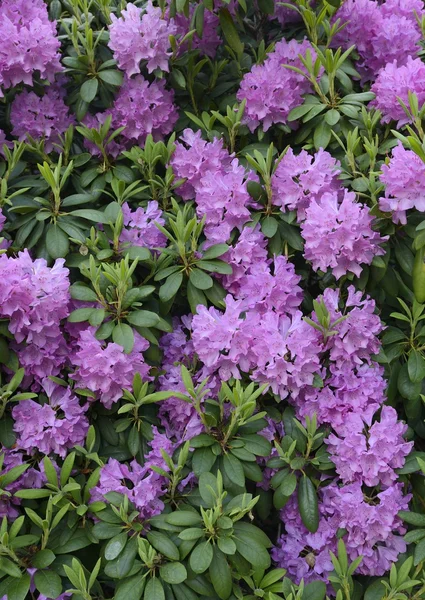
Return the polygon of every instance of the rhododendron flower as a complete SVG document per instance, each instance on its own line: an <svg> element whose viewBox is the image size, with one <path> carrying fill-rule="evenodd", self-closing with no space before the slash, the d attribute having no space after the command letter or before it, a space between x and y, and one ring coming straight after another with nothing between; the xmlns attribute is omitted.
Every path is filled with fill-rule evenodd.
<svg viewBox="0 0 425 600"><path fill-rule="evenodd" d="M409 109L409 92L416 94L420 108L425 102L425 65L420 58L413 59L410 55L405 65L398 67L396 61L387 64L384 68L379 71L376 81L371 87L371 91L376 94L376 98L370 103L383 113L382 122L388 123L392 120L398 121L398 127L405 124L410 121L399 101L399 97Z"/></svg>
<svg viewBox="0 0 425 600"><path fill-rule="evenodd" d="M137 334L135 338L135 346L129 354L125 354L122 347L115 343L104 344L95 338L94 332L91 328L81 332L77 343L77 347L73 354L72 363L76 368L75 372L70 377L75 380L77 387L86 388L93 392L106 408L110 408L112 404L121 398L123 388L131 388L134 374L139 373L143 379L148 379L149 367L145 362L142 352L148 348L149 342Z"/></svg>
<svg viewBox="0 0 425 600"><path fill-rule="evenodd" d="M40 97L33 92L24 91L16 97L12 104L10 117L13 128L12 135L16 136L20 141L25 141L28 135L38 141L45 140L45 152L51 152L56 144L60 143L60 137L68 128L73 122L73 118L69 115L69 110L64 101L62 92L55 85L46 89L45 94Z"/></svg>
<svg viewBox="0 0 425 600"><path fill-rule="evenodd" d="M140 61L147 61L147 69L149 74L158 68L164 71L169 71L168 59L171 54L169 36L177 34L177 29L172 19L168 21L163 18L161 8L155 7L149 0L144 11L130 2L122 12L119 19L111 12L111 23L109 27L109 46L113 51L119 67L130 77L140 73Z"/></svg>
<svg viewBox="0 0 425 600"><path fill-rule="evenodd" d="M395 223L399 222L405 224L407 220L406 211L413 208L421 212L425 212L425 194L424 190L425 176L425 164L413 151L405 149L400 142L393 150L389 163L382 165L382 173L380 177L385 186L385 197L381 197L379 201L380 209L385 212L392 212L392 218Z"/></svg>
<svg viewBox="0 0 425 600"><path fill-rule="evenodd" d="M311 260L314 271L320 269L324 271L330 266L337 280L349 271L359 277L362 270L361 264L371 264L374 257L386 253L380 245L389 238L383 238L372 229L373 217L369 214L369 208L357 202L355 193L345 191L341 203L336 193L324 193L319 202L313 199L306 211L306 219L301 225L302 235L305 241L304 254L306 260Z"/></svg>
<svg viewBox="0 0 425 600"><path fill-rule="evenodd" d="M53 453L65 458L68 449L78 444L83 445L89 426L85 413L88 406L81 406L77 397L71 393L70 388L65 388L47 379L41 383L47 396L47 402L42 405L32 400L22 400L13 408L12 413L14 420L14 430L18 434L17 447L31 453L36 449L47 455Z"/></svg>
<svg viewBox="0 0 425 600"><path fill-rule="evenodd" d="M252 132L261 124L264 131L268 130L272 124L285 123L291 110L302 103L304 94L308 93L311 89L311 85L304 76L283 66L285 64L294 66L305 72L305 68L298 57L300 54L305 56L308 50L311 54L314 63L315 57L314 50L308 41L298 42L294 40L288 42L284 39L277 43L274 50L261 65L254 65L250 72L246 74L242 80L237 96L239 101L246 100L244 119Z"/></svg>
<svg viewBox="0 0 425 600"><path fill-rule="evenodd" d="M0 6L0 95L2 95L1 88L7 89L20 83L32 86L34 73L39 72L42 79L54 80L56 74L62 70L59 51L60 43L56 35L56 23L49 21L46 3L42 0L3 0Z"/></svg>
<svg viewBox="0 0 425 600"><path fill-rule="evenodd" d="M173 101L174 95L172 91L167 90L165 80L156 80L151 83L140 74L132 79L127 78L121 87L112 109L112 121L114 129L125 127L120 136L129 142L137 144L143 144L148 134L152 134L156 140L160 139L171 131L178 117Z"/></svg>

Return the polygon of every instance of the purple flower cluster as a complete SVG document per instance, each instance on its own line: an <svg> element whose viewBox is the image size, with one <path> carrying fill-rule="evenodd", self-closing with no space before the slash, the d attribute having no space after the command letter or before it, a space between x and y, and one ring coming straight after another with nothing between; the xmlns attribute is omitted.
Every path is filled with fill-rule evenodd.
<svg viewBox="0 0 425 600"><path fill-rule="evenodd" d="M416 94L420 108L425 102L425 65L420 58L413 58L409 55L406 64L397 67L397 62L388 63L385 67L380 70L371 90L376 96L371 105L378 109L382 112L382 122L388 123L392 120L398 121L398 126L406 124L409 120L398 99L403 101L406 106L409 107L409 92Z"/></svg>
<svg viewBox="0 0 425 600"><path fill-rule="evenodd" d="M122 388L131 388L133 378L135 373L139 373L143 379L147 379L150 368L145 362L142 352L148 348L149 342L137 334L134 348L129 354L125 354L122 347L115 343L103 343L95 338L94 331L90 328L80 332L72 358L72 364L77 368L71 376L78 387L87 389L93 392L95 399L99 399L106 408L110 408L113 404L122 397Z"/></svg>
<svg viewBox="0 0 425 600"><path fill-rule="evenodd" d="M113 51L119 67L130 77L140 73L140 61L147 61L146 65L148 72L152 73L156 68L165 71L169 71L168 59L171 54L170 50L169 35L176 35L177 29L172 19L168 21L163 18L161 9L148 2L144 14L142 9L129 2L126 7L121 13L121 17L117 18L114 14L110 14L112 22L109 28L109 46Z"/></svg>
<svg viewBox="0 0 425 600"><path fill-rule="evenodd" d="M51 152L56 144L60 143L60 137L74 121L70 115L69 110L64 101L62 90L56 85L47 88L45 94L40 97L34 92L25 90L15 98L12 104L10 119L13 127L12 134L21 141L26 141L28 135L38 141L45 140L45 152Z"/></svg>
<svg viewBox="0 0 425 600"><path fill-rule="evenodd" d="M340 189L340 183L337 178L340 173L340 164L327 152L321 149L313 155L304 150L296 156L291 148L285 154L272 177L273 204L284 209L296 210L299 221L305 219L305 211L313 200L319 200L324 193L334 193Z"/></svg>
<svg viewBox="0 0 425 600"><path fill-rule="evenodd" d="M133 212L126 202L122 206L124 221L124 228L120 237L120 243L125 247L125 245L146 247L152 249L165 247L166 243L166 239L163 233L156 227L155 223L164 226L165 222L157 201L149 201L146 208L139 207Z"/></svg>
<svg viewBox="0 0 425 600"><path fill-rule="evenodd" d="M272 200L274 205L296 211L305 243L304 257L311 262L314 270L320 269L326 271L329 266L335 277L339 278L349 271L360 277L362 264L370 264L375 256L384 254L381 244L387 240L372 229L374 221L367 207L356 201L356 195L352 192L347 192L338 180L340 165L329 153L320 149L313 157L304 150L297 156L290 148L280 162L272 178Z"/></svg>
<svg viewBox="0 0 425 600"><path fill-rule="evenodd" d="M361 264L371 264L374 257L385 253L380 244L387 240L371 229L374 218L370 215L368 207L357 202L355 193L345 191L341 201L337 193L324 193L319 202L313 199L306 211L306 220L301 224L302 235L305 241L304 257L311 262L314 270L332 268L333 275L338 279L348 272L352 272L359 277L362 270Z"/></svg>
<svg viewBox="0 0 425 600"><path fill-rule="evenodd" d="M407 510L410 497L402 494L402 484L395 484L380 493L369 495L363 491L360 483L353 483L340 488L334 482L322 489L319 506L320 512L319 530L313 534L309 533L302 523L295 500L290 500L282 512L282 520L285 525L286 533L281 536L276 547L272 550L272 556L278 566L285 567L298 583L302 577L306 581L321 579L326 581L333 567L329 559L329 551L336 551L336 541L335 532L342 528L347 531L344 539L350 560L354 560L359 556L363 557L358 572L362 574L376 576L384 574L397 559L398 555L406 550L406 544L402 536L406 531L398 514L399 510Z"/></svg>
<svg viewBox="0 0 425 600"><path fill-rule="evenodd" d="M166 89L165 79L155 80L151 83L140 74L131 79L126 78L119 91L112 109L112 122L114 128L126 127L120 135L130 144L143 144L148 134L152 134L156 140L171 132L178 117L176 108L173 103L174 93Z"/></svg>
<svg viewBox="0 0 425 600"><path fill-rule="evenodd" d="M35 377L39 381L50 375L57 375L65 362L68 353L60 324L68 315L69 290L68 269L64 268L64 259L58 259L50 269L44 259L32 260L26 249L15 258L11 258L5 255L0 255L0 316L9 319L8 327L18 344L19 360L26 370L26 375Z"/></svg>
<svg viewBox="0 0 425 600"><path fill-rule="evenodd" d="M69 388L65 388L54 383L48 379L41 382L47 397L46 403L40 404L32 400L22 400L12 409L12 415L15 422L14 429L18 435L17 442L17 448L23 450L30 454L36 450L47 455L54 453L64 458L68 450L78 444L83 444L88 430L89 424L85 413L87 406L81 406L78 399Z"/></svg>
<svg viewBox="0 0 425 600"><path fill-rule="evenodd" d="M341 45L346 48L355 45L360 58L357 67L364 80L375 79L379 71L389 63L395 62L398 67L406 64L409 56L415 56L419 49L419 43L421 36L420 27L416 20L415 12L420 16L425 13L422 0L387 0L381 4L370 0L346 0L334 16L347 26L333 39L333 44L337 47Z"/></svg>
<svg viewBox="0 0 425 600"><path fill-rule="evenodd" d="M176 150L171 161L176 177L186 179L179 191L184 199L194 198L196 203L196 210L199 218L205 217L205 233L209 245L228 241L233 228L242 230L244 224L251 220L251 215L248 208L252 200L247 190L246 183L249 176L243 166L239 164L238 160L223 149L222 143L216 140L212 142L206 142L202 140L199 133L195 134L189 130L185 130L180 142L176 142Z"/></svg>
<svg viewBox="0 0 425 600"><path fill-rule="evenodd" d="M32 86L34 74L38 73L42 79L54 80L56 74L62 70L59 51L60 43L56 36L56 23L49 21L46 3L42 0L3 0L0 6L0 95L2 95L2 88L7 89L20 83Z"/></svg>
<svg viewBox="0 0 425 600"><path fill-rule="evenodd" d="M288 42L284 39L277 43L274 50L266 59L263 64L254 65L250 72L243 77L237 96L239 101L246 100L245 121L252 132L261 124L264 131L268 130L272 124L286 123L290 110L303 103L303 95L311 91L311 85L303 75L287 68L283 65L290 65L306 71L298 55L306 56L308 50L315 61L315 53L309 41L298 42L294 40Z"/></svg>
<svg viewBox="0 0 425 600"><path fill-rule="evenodd" d="M361 415L357 413L350 415L344 425L345 435L340 437L332 433L327 440L329 451L341 480L345 483L360 481L370 488L381 484L386 487L390 486L398 479L395 469L400 468L404 465L405 458L411 450L413 443L406 443L403 437L408 427L398 420L396 410L389 406L384 406L381 411L380 420L375 422L369 427L364 421Z"/></svg>
<svg viewBox="0 0 425 600"><path fill-rule="evenodd" d="M405 224L407 219L406 211L413 208L417 209L421 212L425 212L425 196L424 192L425 174L425 164L413 151L405 149L400 142L393 150L389 163L382 166L382 173L380 178L385 187L385 196L380 198L379 205L382 211L392 213L393 222Z"/></svg>

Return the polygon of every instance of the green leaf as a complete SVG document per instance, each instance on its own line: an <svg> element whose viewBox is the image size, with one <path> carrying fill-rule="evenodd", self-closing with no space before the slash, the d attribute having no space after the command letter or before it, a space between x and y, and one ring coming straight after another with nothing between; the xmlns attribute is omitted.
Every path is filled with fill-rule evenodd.
<svg viewBox="0 0 425 600"><path fill-rule="evenodd" d="M187 292L189 304L191 309L192 313L196 314L198 305L207 305L206 297L204 293L193 285L190 280L188 281L187 288ZM206 290L207 294L209 290ZM209 288L212 289L214 288Z"/></svg>
<svg viewBox="0 0 425 600"><path fill-rule="evenodd" d="M224 469L227 475L232 482L237 485L243 487L245 484L245 476L243 468L241 462L234 456L230 454L225 454L223 461Z"/></svg>
<svg viewBox="0 0 425 600"><path fill-rule="evenodd" d="M155 327L159 323L160 317L155 313L150 311L144 310L138 310L130 313L126 320L134 326L143 327Z"/></svg>
<svg viewBox="0 0 425 600"><path fill-rule="evenodd" d="M400 511L398 514L401 519L405 522L418 527L425 527L425 514L418 513L407 511Z"/></svg>
<svg viewBox="0 0 425 600"><path fill-rule="evenodd" d="M364 600L382 600L386 595L386 589L383 584L381 579L380 579L373 582L367 589L365 593Z"/></svg>
<svg viewBox="0 0 425 600"><path fill-rule="evenodd" d="M106 560L114 560L122 551L124 549L129 538L127 532L122 532L109 540L105 548L104 555Z"/></svg>
<svg viewBox="0 0 425 600"><path fill-rule="evenodd" d="M425 377L425 361L421 353L414 348L409 354L408 363L408 372L410 381L414 383L418 383L422 381Z"/></svg>
<svg viewBox="0 0 425 600"><path fill-rule="evenodd" d="M203 501L207 507L214 507L218 494L217 485L217 479L212 473L208 472L203 472L199 478L199 492Z"/></svg>
<svg viewBox="0 0 425 600"><path fill-rule="evenodd" d="M80 89L80 95L83 101L89 104L95 97L97 93L98 87L98 80L94 78L88 80L84 82Z"/></svg>
<svg viewBox="0 0 425 600"><path fill-rule="evenodd" d="M186 569L182 563L178 562L168 563L161 567L160 568L160 575L163 580L167 583L172 584L177 584L181 583L185 581L187 577L187 573Z"/></svg>
<svg viewBox="0 0 425 600"><path fill-rule="evenodd" d="M18 566L10 560L5 557L0 557L0 573L9 575L11 577L20 579L22 575L22 572Z"/></svg>
<svg viewBox="0 0 425 600"><path fill-rule="evenodd" d="M269 568L271 561L270 556L266 548L256 539L249 536L242 535L240 531L235 531L235 538L234 538L238 552L250 563L256 568L267 569Z"/></svg>
<svg viewBox="0 0 425 600"><path fill-rule="evenodd" d="M161 581L156 577L152 577L154 578L149 579L146 586L144 596L144 600L165 600L165 595L163 587Z"/></svg>
<svg viewBox="0 0 425 600"><path fill-rule="evenodd" d="M37 571L34 576L34 582L38 591L42 594L49 598L57 598L62 592L62 581L60 576L56 573L52 571L47 571Z"/></svg>
<svg viewBox="0 0 425 600"><path fill-rule="evenodd" d="M399 372L397 383L398 389L402 397L408 400L414 400L418 398L421 392L421 383L414 383L410 380L408 366L405 362L401 368Z"/></svg>
<svg viewBox="0 0 425 600"><path fill-rule="evenodd" d="M123 79L123 77L121 72L117 70L102 70L98 72L98 76L101 80L110 85L115 86L121 86Z"/></svg>
<svg viewBox="0 0 425 600"><path fill-rule="evenodd" d="M421 540L416 546L415 548L414 555L414 565L416 566L425 559L425 540Z"/></svg>
<svg viewBox="0 0 425 600"><path fill-rule="evenodd" d="M303 596L303 600L324 600L326 595L326 584L322 581L313 581L305 586Z"/></svg>
<svg viewBox="0 0 425 600"><path fill-rule="evenodd" d="M44 489L23 489L17 491L14 495L19 498L26 499L37 499L49 497L52 493L51 491Z"/></svg>
<svg viewBox="0 0 425 600"><path fill-rule="evenodd" d="M8 600L25 600L29 591L30 587L30 582L31 580L29 574L25 573L21 578L17 578L12 581L8 586L7 591L7 596Z"/></svg>
<svg viewBox="0 0 425 600"><path fill-rule="evenodd" d="M114 328L112 332L112 337L114 342L119 345L123 347L125 353L128 354L131 352L134 346L134 336L133 329L128 325L124 323L118 323Z"/></svg>
<svg viewBox="0 0 425 600"><path fill-rule="evenodd" d="M186 510L178 510L166 516L166 522L172 525L187 527L198 525L202 522L202 518L197 512Z"/></svg>
<svg viewBox="0 0 425 600"><path fill-rule="evenodd" d="M269 216L269 217L264 218L261 224L261 230L264 235L268 238L272 238L275 234L278 228L278 221L273 217Z"/></svg>
<svg viewBox="0 0 425 600"><path fill-rule="evenodd" d="M98 210L90 209L78 209L80 210L71 211L69 214L74 216L83 218L89 221L95 222L96 223L107 224L108 220L104 213Z"/></svg>
<svg viewBox="0 0 425 600"><path fill-rule="evenodd" d="M280 492L285 496L291 496L294 491L295 491L297 484L297 478L295 474L293 473L288 473L284 478L280 486Z"/></svg>
<svg viewBox="0 0 425 600"><path fill-rule="evenodd" d="M209 570L209 575L215 591L220 599L221 600L226 600L230 597L232 590L232 579L231 570L227 561L223 553L216 548L214 548L212 561Z"/></svg>
<svg viewBox="0 0 425 600"><path fill-rule="evenodd" d="M201 290L205 290L211 288L213 285L213 279L206 273L199 269L196 268L191 270L190 274L189 279L193 286Z"/></svg>
<svg viewBox="0 0 425 600"><path fill-rule="evenodd" d="M194 472L198 477L204 472L210 471L216 460L216 456L214 455L209 447L203 447L195 450L192 456L192 468Z"/></svg>
<svg viewBox="0 0 425 600"><path fill-rule="evenodd" d="M299 482L298 489L298 504L300 515L304 525L310 532L314 533L317 531L319 524L318 502L316 490L313 483L311 481L306 475L303 475Z"/></svg>
<svg viewBox="0 0 425 600"><path fill-rule="evenodd" d="M229 246L226 244L217 244L213 246L212 246L206 250L203 254L202 259L205 260L209 260L214 259L220 257L224 254L229 250Z"/></svg>
<svg viewBox="0 0 425 600"><path fill-rule="evenodd" d="M182 283L183 279L183 275L181 271L169 276L159 290L159 297L162 302L167 302L175 296L179 289Z"/></svg>
<svg viewBox="0 0 425 600"><path fill-rule="evenodd" d="M223 8L219 11L219 15L220 25L222 30L225 38L228 44L235 52L238 56L242 55L244 49L244 45L240 40L239 35L236 29L231 15L228 9Z"/></svg>
<svg viewBox="0 0 425 600"><path fill-rule="evenodd" d="M56 224L49 224L47 228L46 237L45 239L46 243L46 247L49 254L53 259L62 258L66 256L69 250L69 239L66 233Z"/></svg>
<svg viewBox="0 0 425 600"><path fill-rule="evenodd" d="M75 283L70 287L71 297L76 300L92 302L97 302L98 300L96 293L89 287L81 283Z"/></svg>
<svg viewBox="0 0 425 600"><path fill-rule="evenodd" d="M146 579L142 578L139 573L128 579L126 579L119 583L115 591L114 600L140 600L142 596L145 587Z"/></svg>
<svg viewBox="0 0 425 600"><path fill-rule="evenodd" d="M219 259L215 259L211 260L201 260L197 262L197 267L206 271L214 273L225 274L232 274L233 270L231 266L227 263Z"/></svg>
<svg viewBox="0 0 425 600"><path fill-rule="evenodd" d="M94 309L92 308L80 308L82 309L77 309L71 312L68 318L68 321L72 323L77 323L81 322L88 321Z"/></svg>
<svg viewBox="0 0 425 600"><path fill-rule="evenodd" d="M136 538L132 538L127 543L124 550L120 553L118 557L112 561L108 562L105 566L104 571L107 576L116 579L121 579L128 576L134 565L136 555L138 551Z"/></svg>
<svg viewBox="0 0 425 600"><path fill-rule="evenodd" d="M56 557L54 553L49 549L41 550L35 554L32 560L32 565L38 569L42 569L47 567L54 561Z"/></svg>
<svg viewBox="0 0 425 600"><path fill-rule="evenodd" d="M331 129L324 119L322 119L319 124L316 128L314 132L314 145L317 151L321 148L326 149L330 141L331 137Z"/></svg>
<svg viewBox="0 0 425 600"><path fill-rule="evenodd" d="M177 547L166 534L161 532L151 531L147 533L147 538L150 543L157 551L165 556L169 559L174 561L178 561L180 557L179 552Z"/></svg>
<svg viewBox="0 0 425 600"><path fill-rule="evenodd" d="M198 574L205 572L209 567L211 563L213 556L213 550L212 543L206 541L198 544L192 552L189 559L190 566L193 571Z"/></svg>

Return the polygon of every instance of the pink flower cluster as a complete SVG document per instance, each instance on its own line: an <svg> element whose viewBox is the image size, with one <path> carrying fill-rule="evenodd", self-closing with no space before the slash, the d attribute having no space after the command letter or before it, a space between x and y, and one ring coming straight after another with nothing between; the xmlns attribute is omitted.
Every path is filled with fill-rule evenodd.
<svg viewBox="0 0 425 600"><path fill-rule="evenodd" d="M421 38L421 31L416 19L415 12L420 17L425 13L422 0L386 0L382 3L378 3L373 0L345 0L334 17L346 25L333 40L334 47L342 46L346 48L355 45L360 58L357 67L362 76L363 80L375 79L379 71L389 63L395 62L398 67L406 64L409 56L415 56L419 49L419 42Z"/></svg>
<svg viewBox="0 0 425 600"><path fill-rule="evenodd" d="M60 43L56 35L56 23L49 21L46 3L42 0L3 0L0 6L0 95L2 95L2 88L7 89L20 83L32 86L34 73L38 72L41 78L53 81L56 74L62 70L59 51Z"/></svg>
<svg viewBox="0 0 425 600"><path fill-rule="evenodd" d="M283 39L276 44L274 51L266 59L263 64L254 65L249 73L243 77L237 96L239 101L246 100L245 121L252 132L261 124L264 131L268 130L272 124L286 123L290 110L303 103L303 95L311 91L311 85L303 75L287 68L283 65L291 65L306 72L299 55L305 56L310 51L313 63L315 59L315 53L310 43L306 40L300 43L295 40L287 41Z"/></svg>

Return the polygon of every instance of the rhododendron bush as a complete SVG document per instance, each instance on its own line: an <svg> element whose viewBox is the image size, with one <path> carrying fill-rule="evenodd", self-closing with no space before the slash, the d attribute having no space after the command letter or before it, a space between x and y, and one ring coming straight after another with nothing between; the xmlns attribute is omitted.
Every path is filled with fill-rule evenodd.
<svg viewBox="0 0 425 600"><path fill-rule="evenodd" d="M425 3L413 0L0 0L0 600L155 600L422 600L425 596L425 217Z"/></svg>

